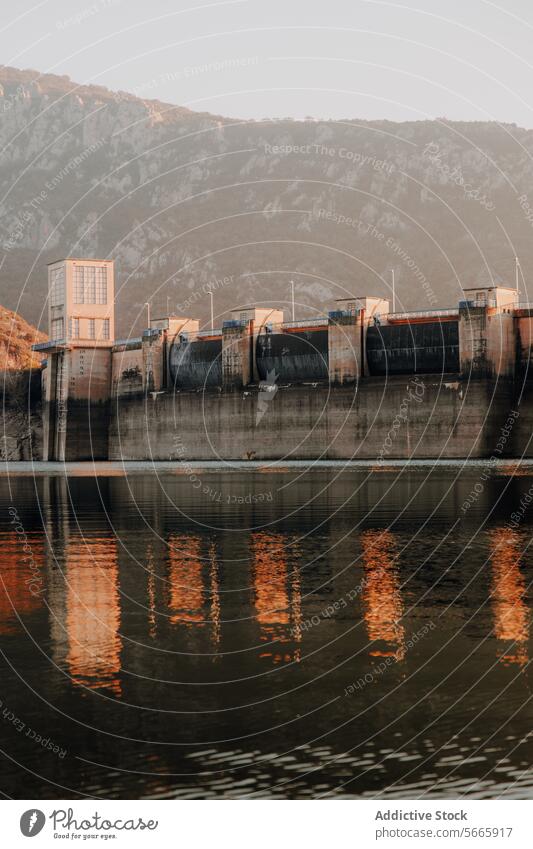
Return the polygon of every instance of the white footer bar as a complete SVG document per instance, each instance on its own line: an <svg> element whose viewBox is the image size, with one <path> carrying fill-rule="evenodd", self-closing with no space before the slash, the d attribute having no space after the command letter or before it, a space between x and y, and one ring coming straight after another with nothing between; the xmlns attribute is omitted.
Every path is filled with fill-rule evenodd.
<svg viewBox="0 0 533 849"><path fill-rule="evenodd" d="M433 801L429 802L356 800L294 801L135 801L2 801L2 845L39 847L71 845L180 847L219 847L232 849L285 849L298 846L306 849L388 847L519 847L531 845L533 801Z"/></svg>

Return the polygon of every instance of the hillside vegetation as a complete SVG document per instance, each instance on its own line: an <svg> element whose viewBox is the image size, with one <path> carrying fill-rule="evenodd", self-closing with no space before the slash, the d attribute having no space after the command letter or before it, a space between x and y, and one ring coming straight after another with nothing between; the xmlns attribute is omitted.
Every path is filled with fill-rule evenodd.
<svg viewBox="0 0 533 849"><path fill-rule="evenodd" d="M0 372L21 371L39 367L41 358L31 350L31 345L44 341L46 336L28 323L18 314L0 306Z"/></svg>
<svg viewBox="0 0 533 849"><path fill-rule="evenodd" d="M353 294L390 294L391 268L395 270L399 309L423 309L453 305L461 298L461 287L499 282L514 284L515 254L519 256L524 278L521 299L528 300L527 281L533 277L533 131L496 123L321 121L235 121L88 85L79 86L67 78L0 68L0 211L1 299L7 307L19 306L25 318L45 329L46 263L63 256L113 257L117 264L117 334L136 333L145 321L144 301L151 300L153 316L170 310L208 320L208 289L213 290L218 324L223 312L249 302L289 307L290 279L295 281L298 317L324 313L335 298Z"/></svg>

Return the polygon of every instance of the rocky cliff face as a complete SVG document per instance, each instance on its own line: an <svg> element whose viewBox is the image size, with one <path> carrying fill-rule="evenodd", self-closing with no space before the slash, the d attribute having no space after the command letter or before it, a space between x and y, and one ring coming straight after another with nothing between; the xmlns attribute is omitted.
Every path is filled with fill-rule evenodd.
<svg viewBox="0 0 533 849"><path fill-rule="evenodd" d="M41 357L32 351L32 345L46 340L45 334L39 331L27 322L17 313L0 306L0 372L21 371L31 369L40 369Z"/></svg>
<svg viewBox="0 0 533 849"><path fill-rule="evenodd" d="M23 460L40 460L42 456L42 416L41 393L41 377L38 370L0 372L1 389L0 396L2 403L2 429L0 435L0 460L18 461Z"/></svg>
<svg viewBox="0 0 533 849"><path fill-rule="evenodd" d="M46 262L68 255L110 257L117 259L118 334L135 332L144 321L143 304L150 298L154 315L170 309L207 320L209 309L207 290L213 289L216 313L250 302L288 306L289 280L295 281L299 315L322 314L335 297L366 293L388 295L391 269L395 270L401 308L445 307L458 301L461 287L499 281L514 284L514 255L518 254L526 281L533 270L533 132L494 123L316 121L233 121L93 86L78 86L67 78L0 68L0 224L2 299L7 306L15 306L22 291L20 309L30 321L45 327Z"/></svg>
<svg viewBox="0 0 533 849"><path fill-rule="evenodd" d="M46 337L17 314L0 306L0 397L2 401L2 426L0 434L0 459L21 460L41 457L40 450L42 435L41 408L40 357L32 352L31 345L43 341Z"/></svg>

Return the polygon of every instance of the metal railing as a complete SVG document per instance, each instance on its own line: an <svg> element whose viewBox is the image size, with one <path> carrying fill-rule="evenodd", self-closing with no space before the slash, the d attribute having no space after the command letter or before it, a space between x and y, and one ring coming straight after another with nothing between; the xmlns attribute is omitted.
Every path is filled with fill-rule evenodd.
<svg viewBox="0 0 533 849"><path fill-rule="evenodd" d="M45 342L39 343L32 345L32 350L38 352L47 350L53 347L65 346L67 343L66 337L61 339L57 339L49 340Z"/></svg>
<svg viewBox="0 0 533 849"><path fill-rule="evenodd" d="M250 319L229 319L223 321L223 328L237 328L246 327L250 323Z"/></svg>
<svg viewBox="0 0 533 849"><path fill-rule="evenodd" d="M195 334L196 338L200 338L210 336L222 335L222 331L219 327L219 329L211 329L199 331ZM185 335L184 333L179 335Z"/></svg>
<svg viewBox="0 0 533 849"><path fill-rule="evenodd" d="M480 308L487 307L496 308L498 305L496 299L492 298L488 299L483 298L481 299L464 299L459 302L459 308Z"/></svg>
<svg viewBox="0 0 533 849"><path fill-rule="evenodd" d="M360 310L333 310L328 312L328 319L335 320L345 318L356 318Z"/></svg>
<svg viewBox="0 0 533 849"><path fill-rule="evenodd" d="M379 316L380 320L403 320L411 318L421 318L425 317L432 318L458 316L458 308L454 309L427 310L397 313L384 314Z"/></svg>
<svg viewBox="0 0 533 849"><path fill-rule="evenodd" d="M319 319L300 320L296 321L284 322L283 321L282 328L286 329L291 328L305 327L318 326L326 326L330 323L328 318L317 318Z"/></svg>
<svg viewBox="0 0 533 849"><path fill-rule="evenodd" d="M113 345L114 347L125 346L137 346L142 344L142 337L130 337L130 338L114 340Z"/></svg>

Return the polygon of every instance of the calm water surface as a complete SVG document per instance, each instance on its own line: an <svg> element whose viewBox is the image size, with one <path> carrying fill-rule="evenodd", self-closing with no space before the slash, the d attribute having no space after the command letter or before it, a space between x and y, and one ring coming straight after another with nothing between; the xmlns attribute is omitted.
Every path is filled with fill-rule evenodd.
<svg viewBox="0 0 533 849"><path fill-rule="evenodd" d="M277 470L255 467L130 471L103 467L95 477L91 466L53 473L11 473L0 477L0 619L2 794L17 798L142 798L477 797L533 797L533 708L530 665L533 556L531 549L533 468L501 465L484 481L482 465L384 468L292 467Z"/></svg>

